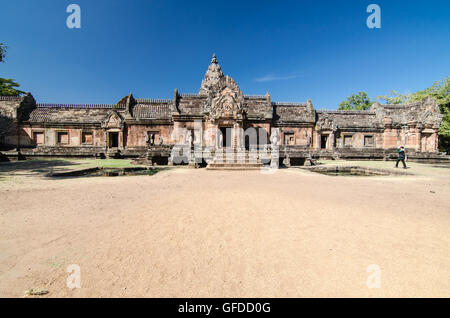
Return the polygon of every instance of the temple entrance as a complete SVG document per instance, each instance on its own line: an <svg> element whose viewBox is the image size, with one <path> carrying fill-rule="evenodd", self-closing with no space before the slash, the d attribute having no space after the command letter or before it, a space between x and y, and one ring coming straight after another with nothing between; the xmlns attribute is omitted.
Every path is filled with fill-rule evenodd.
<svg viewBox="0 0 450 318"><path fill-rule="evenodd" d="M119 133L117 132L109 132L109 148L118 148L119 146Z"/></svg>
<svg viewBox="0 0 450 318"><path fill-rule="evenodd" d="M328 136L329 135L322 135L321 138L321 149L325 149L327 148Z"/></svg>
<svg viewBox="0 0 450 318"><path fill-rule="evenodd" d="M231 139L231 128L227 127L220 127L220 129L222 136L221 141L222 139L222 144L219 146L226 148L226 147L230 147L232 146Z"/></svg>

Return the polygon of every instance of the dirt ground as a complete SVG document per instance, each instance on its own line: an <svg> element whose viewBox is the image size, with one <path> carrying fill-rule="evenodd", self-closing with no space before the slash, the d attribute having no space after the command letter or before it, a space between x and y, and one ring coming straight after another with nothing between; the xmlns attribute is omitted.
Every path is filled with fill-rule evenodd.
<svg viewBox="0 0 450 318"><path fill-rule="evenodd" d="M182 168L163 171L153 176L81 178L57 180L43 178L35 174L15 176L0 173L0 297L23 297L28 289L48 290L49 294L42 297L365 297L450 297L450 169L411 163L413 176L377 177L341 177L321 175L297 169L280 169L276 174L263 174L257 171L232 172ZM79 265L81 272L81 289L69 289L66 285L67 269L70 264ZM372 264L379 265L381 288L367 288L368 268ZM390 167L392 163L367 164Z"/></svg>

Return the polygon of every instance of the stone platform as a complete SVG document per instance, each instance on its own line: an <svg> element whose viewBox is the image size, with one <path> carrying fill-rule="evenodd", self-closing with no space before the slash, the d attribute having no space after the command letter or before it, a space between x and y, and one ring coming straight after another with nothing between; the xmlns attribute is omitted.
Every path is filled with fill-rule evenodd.
<svg viewBox="0 0 450 318"><path fill-rule="evenodd" d="M214 156L213 160L207 165L207 170L258 170L262 168L263 164L258 156L254 156L245 150L225 149L225 150L217 152Z"/></svg>

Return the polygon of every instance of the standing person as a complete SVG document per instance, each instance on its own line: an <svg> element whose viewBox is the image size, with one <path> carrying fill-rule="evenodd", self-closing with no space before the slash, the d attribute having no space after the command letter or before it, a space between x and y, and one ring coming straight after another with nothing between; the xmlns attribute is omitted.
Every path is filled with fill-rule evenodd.
<svg viewBox="0 0 450 318"><path fill-rule="evenodd" d="M402 162L403 166L404 169L408 169L407 168L405 161L406 158L405 149L403 146L401 146L397 148L398 158L396 162L396 164L395 168L398 168L398 165L400 161Z"/></svg>

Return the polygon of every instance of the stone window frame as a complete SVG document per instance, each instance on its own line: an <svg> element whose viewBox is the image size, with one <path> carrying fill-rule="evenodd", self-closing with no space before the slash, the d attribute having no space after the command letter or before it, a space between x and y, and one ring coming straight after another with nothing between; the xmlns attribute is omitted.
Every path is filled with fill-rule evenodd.
<svg viewBox="0 0 450 318"><path fill-rule="evenodd" d="M342 135L342 146L345 148L352 148L353 146L354 138L354 134L352 134L346 133ZM351 137L351 145L346 145L345 143L345 139L349 137Z"/></svg>
<svg viewBox="0 0 450 318"><path fill-rule="evenodd" d="M46 143L45 129L32 129L31 134L31 138L34 144L37 145L45 145ZM35 135L37 133L42 133L44 137L44 142L40 144L36 143L35 140L36 140Z"/></svg>
<svg viewBox="0 0 450 318"><path fill-rule="evenodd" d="M295 131L284 131L283 134L283 144L286 146L292 146L296 145L296 140ZM293 136L293 144L287 144L286 141L286 135Z"/></svg>
<svg viewBox="0 0 450 318"><path fill-rule="evenodd" d="M55 144L58 145L62 146L66 146L70 145L70 134L69 130L65 129L57 129L59 130L55 130ZM68 142L66 143L60 143L59 140L59 134L62 133L67 133Z"/></svg>
<svg viewBox="0 0 450 318"><path fill-rule="evenodd" d="M376 143L375 141L376 139L374 134L364 134L363 137L363 147L368 148L375 148L375 143ZM366 145L366 137L372 137L373 142L372 145Z"/></svg>
<svg viewBox="0 0 450 318"><path fill-rule="evenodd" d="M159 141L162 135L161 132L161 130L151 129L150 130L146 130L147 137L148 136L150 136L150 134L155 134L155 136L158 136L158 140L155 139L154 144L154 145L158 145L159 143Z"/></svg>
<svg viewBox="0 0 450 318"><path fill-rule="evenodd" d="M82 129L80 133L80 145L82 145L89 146L94 145L94 131L89 129ZM91 134L92 136L92 141L91 143L87 143L83 142L83 134L85 134L86 133Z"/></svg>

